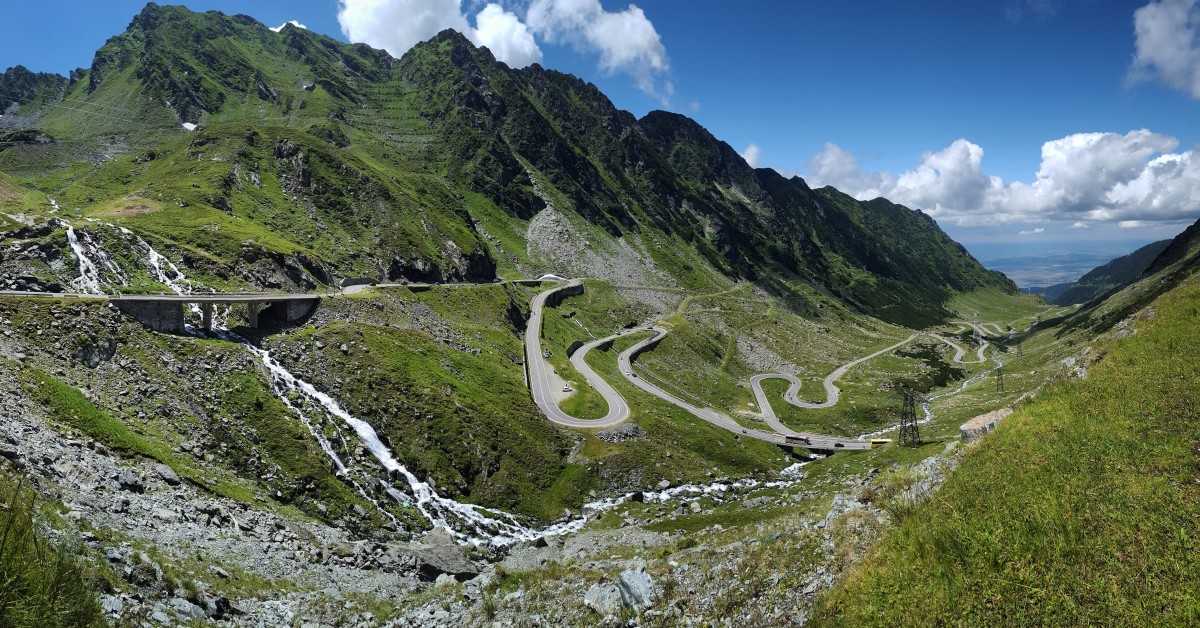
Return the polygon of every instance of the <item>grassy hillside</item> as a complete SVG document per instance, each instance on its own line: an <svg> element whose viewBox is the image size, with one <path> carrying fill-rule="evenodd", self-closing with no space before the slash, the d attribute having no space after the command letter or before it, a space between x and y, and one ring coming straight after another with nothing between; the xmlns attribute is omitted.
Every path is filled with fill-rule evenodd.
<svg viewBox="0 0 1200 628"><path fill-rule="evenodd" d="M1200 515L1195 486L1200 485L1195 443L1200 442L1200 426L1194 418L1200 387L1200 364L1193 358L1200 342L1200 279L1187 271L1175 289L1155 299L1130 289L1114 298L1117 303L1148 305L1089 348L1085 356L1086 378L1055 383L1022 406L966 457L944 488L923 508L911 515L821 603L821 620L839 625L912 625L945 624L1072 625L1120 623L1188 626L1200 620L1200 573L1195 558L1197 525Z"/></svg>

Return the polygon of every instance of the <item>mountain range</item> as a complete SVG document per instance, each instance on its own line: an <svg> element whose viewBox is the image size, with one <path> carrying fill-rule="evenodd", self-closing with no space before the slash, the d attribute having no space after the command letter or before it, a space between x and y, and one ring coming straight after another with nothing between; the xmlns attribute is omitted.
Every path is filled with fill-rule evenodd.
<svg viewBox="0 0 1200 628"><path fill-rule="evenodd" d="M731 147L685 116L656 110L639 119L617 108L589 82L537 66L513 70L454 31L443 32L397 59L361 44L349 45L289 24L276 33L251 17L149 5L96 53L91 65L65 77L10 68L0 80L0 171L7 174L3 206L9 213L51 200L76 216L109 220L188 253L212 280L304 289L348 277L422 281L483 281L552 271L636 283L662 280L685 287L710 272L757 283L775 294L794 294L804 285L888 322L921 325L949 316L943 305L956 293L989 286L1013 293L1016 286L998 273L986 271L926 215L880 199L862 203L832 188L812 189L801 179L750 167ZM280 270L254 273L264 258Z"/></svg>

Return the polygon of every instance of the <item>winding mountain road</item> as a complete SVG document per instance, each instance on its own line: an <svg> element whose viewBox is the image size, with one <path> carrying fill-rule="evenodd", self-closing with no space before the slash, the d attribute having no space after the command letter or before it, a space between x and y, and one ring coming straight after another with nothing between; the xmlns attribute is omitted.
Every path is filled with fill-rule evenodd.
<svg viewBox="0 0 1200 628"><path fill-rule="evenodd" d="M572 356L571 363L608 404L608 412L604 417L597 419L579 419L568 414L559 407L553 392L555 384L550 376L552 368L544 357L541 341L542 323L546 301L557 292L581 285L581 280L573 279L556 288L540 293L531 300L530 316L525 333L526 361L529 377L529 383L534 402L551 421L558 424L578 428L605 428L614 426L626 420L630 415L630 409L624 398L586 363L585 358L588 351L620 336L619 334L595 340L579 348Z"/></svg>
<svg viewBox="0 0 1200 628"><path fill-rule="evenodd" d="M966 353L966 349L954 342L942 336L930 333L930 336L954 348L956 352L952 359L953 362L964 364L980 364L986 361L985 352L990 343L986 340L978 347L976 360L970 361L962 360Z"/></svg>
<svg viewBox="0 0 1200 628"><path fill-rule="evenodd" d="M656 326L621 332L594 340L580 347L571 357L571 363L608 404L608 413L600 419L580 419L564 413L555 400L550 367L543 356L541 330L546 303L556 292L581 285L581 280L575 279L535 296L531 303L531 316L526 331L526 352L531 391L535 402L550 420L561 425L578 428L606 428L622 423L632 413L624 397L586 363L587 352L630 333L650 332L651 336L638 342L618 354L618 365L622 373L631 384L643 391L670 403L705 421L734 433L780 445L796 445L797 441L786 438L796 432L783 424L775 413L761 383L769 379L783 379L791 384L784 394L784 400L795 406L808 409L831 408L839 402L841 390L835 383L855 366L908 344L922 336L934 338L956 349L952 361L963 364L977 364L985 362L986 341L977 349L975 361L965 361L966 349L945 337L930 333L915 333L894 344L841 365L823 379L826 401L810 402L799 399L802 381L794 375L781 373L767 373L754 376L750 381L761 415L774 432L745 428L729 415L712 408L695 405L636 375L632 366L637 356L662 341L669 333L664 327ZM823 450L848 449L870 449L868 441L818 434L806 434L810 441L805 447Z"/></svg>
<svg viewBox="0 0 1200 628"><path fill-rule="evenodd" d="M792 384L785 393L784 398L791 404L802 408L813 409L819 409L828 408L836 405L840 397L840 390L834 383L854 366L905 345L916 339L921 334L915 333L907 338L890 346L842 365L826 376L823 383L827 399L823 402L810 402L800 400L798 396L802 382L792 374L770 373L757 375L751 378L751 384L762 406L761 400L766 397L759 395L762 381L768 379L784 379Z"/></svg>
<svg viewBox="0 0 1200 628"><path fill-rule="evenodd" d="M658 343L668 334L667 329L655 326L648 329L652 335L628 348L618 355L618 365L627 379L636 387L687 411L694 416L734 433L779 445L798 446L798 441L788 440L785 436L796 433L777 422L769 423L775 432L745 428L730 416L712 408L696 406L662 389L643 378L636 376L633 372L633 362L637 355ZM807 434L811 442L803 444L806 448L822 450L863 450L870 449L870 443L866 441L827 435Z"/></svg>
<svg viewBox="0 0 1200 628"><path fill-rule="evenodd" d="M536 295L531 301L531 312L526 331L526 358L531 392L535 403L552 422L574 428L608 428L625 421L630 415L630 409L624 397L586 363L587 352L631 332L622 332L592 341L578 348L571 358L572 364L608 403L609 412L601 419L580 419L563 412L554 399L550 366L544 357L541 341L541 331L547 302L555 293L582 284L577 279ZM696 406L635 375L633 371L632 363L637 354L655 345L667 335L667 329L652 326L650 337L640 341L618 355L618 365L628 381L640 389L685 410L696 417L734 433L780 445L796 445L796 441L788 441L784 436L793 432L785 428L772 432L744 428L733 418L712 408ZM869 442L830 436L810 435L811 443L805 446L817 449L869 449Z"/></svg>

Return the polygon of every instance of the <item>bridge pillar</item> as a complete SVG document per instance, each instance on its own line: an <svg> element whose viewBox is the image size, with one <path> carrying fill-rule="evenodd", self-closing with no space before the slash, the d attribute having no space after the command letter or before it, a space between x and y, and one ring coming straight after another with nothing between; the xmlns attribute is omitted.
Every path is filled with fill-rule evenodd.
<svg viewBox="0 0 1200 628"><path fill-rule="evenodd" d="M213 328L213 320L215 305L212 303L202 303L200 306L202 314L202 324L204 331L211 332Z"/></svg>
<svg viewBox="0 0 1200 628"><path fill-rule="evenodd" d="M259 314L263 307L263 304L259 302L247 302L247 314L248 326L251 328L258 328L259 324Z"/></svg>

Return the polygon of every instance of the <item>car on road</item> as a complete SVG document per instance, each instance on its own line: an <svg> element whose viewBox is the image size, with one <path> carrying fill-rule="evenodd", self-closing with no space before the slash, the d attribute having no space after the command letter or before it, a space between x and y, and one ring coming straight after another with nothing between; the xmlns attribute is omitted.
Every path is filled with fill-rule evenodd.
<svg viewBox="0 0 1200 628"><path fill-rule="evenodd" d="M567 393L571 392L574 390L569 386L564 386L562 390L562 392Z"/></svg>

